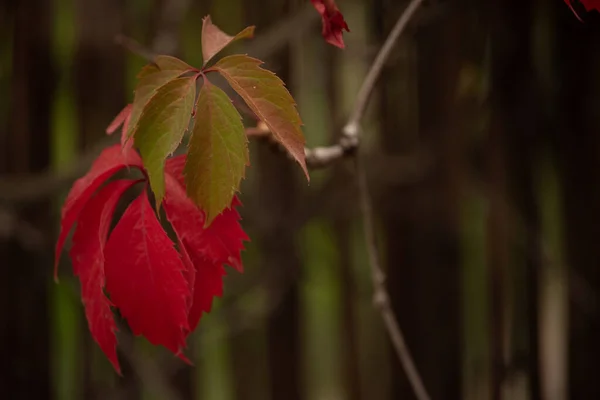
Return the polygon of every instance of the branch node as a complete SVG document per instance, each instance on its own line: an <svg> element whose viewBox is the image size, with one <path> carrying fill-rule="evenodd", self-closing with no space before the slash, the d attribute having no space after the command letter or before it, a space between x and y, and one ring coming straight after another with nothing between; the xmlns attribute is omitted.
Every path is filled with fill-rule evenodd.
<svg viewBox="0 0 600 400"><path fill-rule="evenodd" d="M374 292L373 297L373 303L374 307L380 310L383 310L389 308L389 298L388 293L384 290L380 288Z"/></svg>
<svg viewBox="0 0 600 400"><path fill-rule="evenodd" d="M343 130L343 134L344 138L350 140L354 139L357 143L358 141L358 137L360 129L359 124L356 122L351 122L344 126Z"/></svg>

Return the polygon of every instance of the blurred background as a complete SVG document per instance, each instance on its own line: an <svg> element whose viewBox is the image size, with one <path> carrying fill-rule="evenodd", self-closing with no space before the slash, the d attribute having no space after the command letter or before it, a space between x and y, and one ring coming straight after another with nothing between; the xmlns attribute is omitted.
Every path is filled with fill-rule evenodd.
<svg viewBox="0 0 600 400"><path fill-rule="evenodd" d="M352 33L345 33L346 50L327 45L321 36L320 18L308 0L0 0L0 399L191 399L214 400L253 399L414 399L377 311L372 305L372 289L352 162L345 160L329 168L313 172L308 186L299 168L267 139L251 140L251 167L242 188L243 224L252 241L246 245L244 275L228 269L224 297L217 300L190 340L192 368L166 351L122 330L119 334L119 356L125 376L118 377L91 337L68 256L62 255L59 285L52 280L52 261L61 205L73 181L84 174L99 151L119 138L105 136L104 129L132 97L136 74L146 61L131 51L133 39L150 52L177 55L192 65L201 66L201 18L210 13L213 22L231 35L248 25L257 25L256 38L234 46L226 52L244 52L265 60L266 66L283 78L297 101L309 147L335 142L368 67L407 3L400 0L337 0ZM377 219L377 232L394 308L417 366L433 399L600 399L600 312L600 77L600 18L576 3L581 23L562 0L427 0L393 51L369 105L361 144Z"/></svg>

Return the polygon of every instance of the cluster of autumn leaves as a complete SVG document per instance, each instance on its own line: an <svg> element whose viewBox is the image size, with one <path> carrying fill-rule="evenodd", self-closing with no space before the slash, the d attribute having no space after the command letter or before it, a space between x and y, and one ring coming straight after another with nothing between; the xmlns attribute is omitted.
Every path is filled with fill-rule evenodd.
<svg viewBox="0 0 600 400"><path fill-rule="evenodd" d="M118 372L120 368L116 350L116 324L111 308L118 309L135 335L144 335L151 343L163 345L185 361L186 338L196 327L202 314L209 311L214 297L222 295L222 280L225 263L241 272L243 243L249 239L242 229L236 208L240 203L236 195L249 162L247 139L240 115L225 92L208 79L212 73L219 73L275 138L300 165L308 178L304 155L304 139L301 129L302 123L291 95L276 75L260 67L261 61L245 55L232 55L213 62L214 56L235 40L252 37L255 27L248 27L233 37L225 34L206 16L202 29L203 67L198 69L174 57L158 56L139 73L133 103L126 106L106 130L111 135L121 126L121 143L105 149L95 161L87 174L74 183L63 206L60 231L55 252L55 277L60 256L70 230L75 226L70 252L74 274L80 278L82 299L91 334ZM343 48L341 29L348 29L333 0L311 0L323 18L323 35L328 42ZM129 192L136 194L112 230L113 217L122 198ZM135 169L142 172L142 179L113 179L117 171ZM190 133L187 155L171 156L181 143L186 132ZM170 237L160 222L161 209L173 231Z"/></svg>

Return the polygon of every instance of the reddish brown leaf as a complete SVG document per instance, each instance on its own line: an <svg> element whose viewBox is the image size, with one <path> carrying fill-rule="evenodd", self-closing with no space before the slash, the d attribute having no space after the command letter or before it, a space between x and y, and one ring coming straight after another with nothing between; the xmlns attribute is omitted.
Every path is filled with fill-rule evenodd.
<svg viewBox="0 0 600 400"><path fill-rule="evenodd" d="M128 150L132 145L131 141L127 141L127 132L131 116L132 104L130 103L124 107L124 109L120 112L106 129L106 133L109 135L113 134L116 130L122 123L121 140L121 144L124 149Z"/></svg>
<svg viewBox="0 0 600 400"><path fill-rule="evenodd" d="M218 61L213 68L219 72L228 82L233 89L240 95L251 109L268 127L273 136L289 153L300 165L305 173L307 180L310 180L305 160L305 140L301 128L302 122L296 108L296 103L282 81L273 73L260 67L263 62L257 59L243 55L234 55L225 57Z"/></svg>
<svg viewBox="0 0 600 400"><path fill-rule="evenodd" d="M112 175L119 170L128 167L133 167L142 168L142 163L140 158L136 152L132 150L122 150L121 146L115 145L106 149L101 153L93 164L89 172L74 183L62 208L61 227L55 250L55 260L54 275L57 280L57 273L58 263L65 241L70 230L87 202L98 188Z"/></svg>
<svg viewBox="0 0 600 400"><path fill-rule="evenodd" d="M131 104L128 104L123 108L110 124L106 129L106 134L110 135L115 132L117 128L122 125L131 112Z"/></svg>
<svg viewBox="0 0 600 400"><path fill-rule="evenodd" d="M73 238L73 243L70 253L75 275L79 276L81 284L81 293L89 328L93 337L119 374L121 373L116 351L116 326L110 306L111 304L104 294L103 289L105 285L104 260L104 249L113 214L119 199L126 190L139 181L129 180L118 180L108 184L98 191L87 203L81 213Z"/></svg>
<svg viewBox="0 0 600 400"><path fill-rule="evenodd" d="M342 14L339 10L334 0L310 0L322 18L322 35L327 42L335 46L343 49L345 47L343 39L343 29L350 33L347 23L346 23Z"/></svg>
<svg viewBox="0 0 600 400"><path fill-rule="evenodd" d="M206 16L203 20L202 33L202 49L204 64L206 64L212 57L234 41L241 39L253 37L255 27L251 26L246 28L234 36L230 36L220 30L217 26L212 23L210 16Z"/></svg>
<svg viewBox="0 0 600 400"><path fill-rule="evenodd" d="M152 344L161 344L177 355L185 346L185 336L189 331L187 305L190 294L188 283L184 277L186 268L174 246L159 222L148 199L147 192L143 191L129 206L109 237L105 250L106 287L112 301L119 309L135 335L144 335Z"/></svg>

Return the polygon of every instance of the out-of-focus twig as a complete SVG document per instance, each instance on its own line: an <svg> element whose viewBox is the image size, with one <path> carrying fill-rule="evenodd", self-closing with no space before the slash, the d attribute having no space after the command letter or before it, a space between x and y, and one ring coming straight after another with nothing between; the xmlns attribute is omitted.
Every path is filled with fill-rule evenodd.
<svg viewBox="0 0 600 400"><path fill-rule="evenodd" d="M134 337L129 334L123 334L119 339L121 352L138 375L141 381L160 399L180 400L181 398L178 394L172 387L165 377L165 372L157 362L149 356L136 349L134 345ZM122 326L120 331L126 331Z"/></svg>
<svg viewBox="0 0 600 400"><path fill-rule="evenodd" d="M12 175L0 177L0 203L4 202L13 203L17 202L22 203L35 201L45 197L53 195L66 188L75 180L83 175L88 169L94 160L102 150L111 145L118 143L119 135L112 135L104 138L88 150L80 154L78 158L65 169L56 171L51 169L36 175L28 175L24 176Z"/></svg>
<svg viewBox="0 0 600 400"><path fill-rule="evenodd" d="M0 239L5 240L13 238L23 249L34 252L38 252L46 249L47 240L42 232L37 228L28 222L20 218L16 211L8 208L0 207Z"/></svg>
<svg viewBox="0 0 600 400"><path fill-rule="evenodd" d="M398 357L416 396L420 400L429 400L430 398L406 344L402 332L391 305L385 283L385 278L376 241L373 211L366 177L366 173L359 154L357 154L355 165L361 209L363 218L363 227L366 241L374 293L374 303L381 313L386 328ZM352 114L343 130L342 139L339 146L345 141L347 145L358 146L361 128L360 123L366 109L367 105L384 65L398 39L421 4L424 0L412 0L401 15L372 64L366 77L362 84L356 99Z"/></svg>

